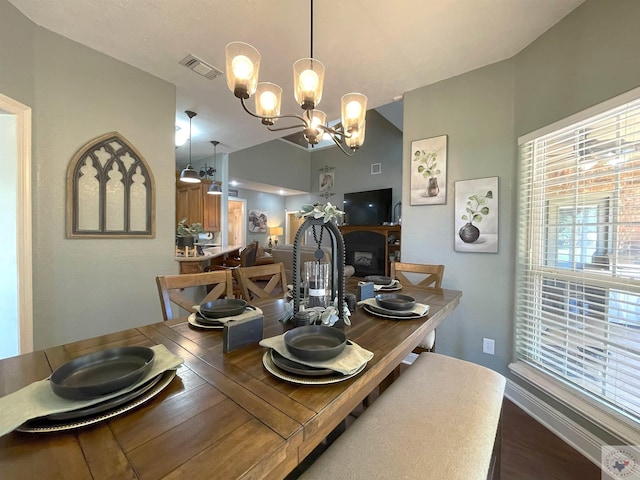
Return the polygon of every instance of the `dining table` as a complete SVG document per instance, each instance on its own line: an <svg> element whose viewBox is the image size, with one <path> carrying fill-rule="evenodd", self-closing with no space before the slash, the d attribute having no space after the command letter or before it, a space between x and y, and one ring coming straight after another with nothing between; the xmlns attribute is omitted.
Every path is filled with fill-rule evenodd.
<svg viewBox="0 0 640 480"><path fill-rule="evenodd" d="M224 353L222 331L195 327L184 317L142 326L0 360L0 397L45 378L75 357L115 347L164 345L169 352L184 359L173 379L152 398L133 409L89 425L57 431L37 432L14 430L0 438L0 478L13 479L107 479L224 479L285 478L391 374L426 335L446 319L461 301L461 291L403 285L401 292L430 307L428 314L420 318L396 319L372 315L359 306L350 316L350 324L341 327L349 340L374 354L364 369L344 380L331 383L293 383L270 373L264 365L265 348L256 343ZM263 338L276 336L291 328L290 322L281 321L290 299L285 296L257 299L249 303L263 311ZM354 292L360 279L353 277L347 281L347 291Z"/></svg>

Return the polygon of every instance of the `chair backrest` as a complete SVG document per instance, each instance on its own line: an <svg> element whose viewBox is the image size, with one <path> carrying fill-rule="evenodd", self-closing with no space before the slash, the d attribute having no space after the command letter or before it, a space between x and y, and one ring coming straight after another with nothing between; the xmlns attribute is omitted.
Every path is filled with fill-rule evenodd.
<svg viewBox="0 0 640 480"><path fill-rule="evenodd" d="M445 266L443 265L418 264L398 262L391 262L391 276L397 279L402 283L411 284L423 287L430 287L441 288L441 287ZM417 281L412 281L404 274L406 273L419 274ZM416 276L411 277L415 278Z"/></svg>
<svg viewBox="0 0 640 480"><path fill-rule="evenodd" d="M249 302L255 298L262 298L282 295L286 290L287 281L283 262L246 267L239 267L233 271L239 284L242 298Z"/></svg>
<svg viewBox="0 0 640 480"><path fill-rule="evenodd" d="M231 270L219 270L204 273L158 276L156 281L160 298L163 316L165 321L174 318L172 307L172 303L191 313L194 313L193 304L200 304L217 299L224 296L231 299L233 295L232 285L233 281ZM188 292L192 293L197 286L206 291L206 295L201 300L197 300L192 296L187 295Z"/></svg>
<svg viewBox="0 0 640 480"><path fill-rule="evenodd" d="M245 247L242 251L240 255L241 262L241 266L246 267L255 265L257 252L259 243L258 241L255 241Z"/></svg>

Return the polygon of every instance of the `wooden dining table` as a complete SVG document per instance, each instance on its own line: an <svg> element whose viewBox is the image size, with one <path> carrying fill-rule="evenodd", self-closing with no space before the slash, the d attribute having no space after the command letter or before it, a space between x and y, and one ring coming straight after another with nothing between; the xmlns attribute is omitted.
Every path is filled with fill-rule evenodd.
<svg viewBox="0 0 640 480"><path fill-rule="evenodd" d="M374 317L359 308L351 315L351 325L343 327L348 339L375 354L362 372L346 381L324 385L304 385L287 382L269 373L263 365L264 348L256 344L227 353L223 352L222 331L196 329L183 318L153 324L33 352L0 361L0 397L50 375L54 370L75 357L108 348L133 345L150 346L161 344L184 360L175 377L161 392L139 407L104 421L72 430L49 433L30 433L15 431L0 437L0 478L13 479L107 479L188 479L285 478L402 362L426 334L438 326L458 305L462 293L458 291L404 286L401 293L413 296L417 302L430 305L429 315L419 319L397 320ZM287 327L281 320L287 301L286 297L251 301L264 312L264 338L281 334Z"/></svg>

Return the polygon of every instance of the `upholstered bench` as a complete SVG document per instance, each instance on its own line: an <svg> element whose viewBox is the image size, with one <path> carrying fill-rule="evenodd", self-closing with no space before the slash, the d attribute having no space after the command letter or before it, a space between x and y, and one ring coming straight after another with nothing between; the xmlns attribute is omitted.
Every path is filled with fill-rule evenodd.
<svg viewBox="0 0 640 480"><path fill-rule="evenodd" d="M433 353L423 353L384 393L301 475L301 479L390 479L485 480L490 467L503 399L505 380L503 376L487 368L465 361Z"/></svg>

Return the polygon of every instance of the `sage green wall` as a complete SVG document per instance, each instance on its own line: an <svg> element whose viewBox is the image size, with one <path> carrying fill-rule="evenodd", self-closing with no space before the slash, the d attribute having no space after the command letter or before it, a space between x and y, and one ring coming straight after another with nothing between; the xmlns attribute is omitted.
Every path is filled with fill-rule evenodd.
<svg viewBox="0 0 640 480"><path fill-rule="evenodd" d="M618 0L612 1L588 0L555 26L521 52L516 58L516 134L520 136L552 123L636 87L640 84L640 29L637 24L640 17L640 3L636 0Z"/></svg>
<svg viewBox="0 0 640 480"><path fill-rule="evenodd" d="M174 213L175 208L174 179L175 161L174 154L175 86L32 24L4 0L0 0L0 91L30 106L33 112L33 213L34 235L33 252L34 338L35 348L42 348L157 321L161 316L155 281L155 275L178 272L177 264L173 261ZM65 238L66 168L73 154L88 141L109 131L118 131L141 151L156 178L156 238L132 240L69 240Z"/></svg>
<svg viewBox="0 0 640 480"><path fill-rule="evenodd" d="M405 261L446 264L443 287L461 290L464 294L460 307L438 330L438 351L476 362L507 374L513 348L513 318L518 171L517 166L517 137L568 116L640 85L640 64L637 53L640 36L635 20L640 17L640 2L629 0L610 2L588 0L513 58L445 81L406 93L404 97L404 129L403 220L402 257ZM454 253L454 187L456 181L491 176L499 176L499 254ZM448 197L446 206L409 206L409 187L410 149L412 141L443 134L448 134ZM482 337L495 338L495 356L482 353Z"/></svg>
<svg viewBox="0 0 640 480"><path fill-rule="evenodd" d="M328 201L342 209L344 193L372 190L391 187L393 191L392 207L402 199L402 132L389 122L375 110L368 110L367 115L367 123L365 143L354 156L348 157L337 148L327 148L311 153L311 192L319 192L319 170L325 166L334 167L335 182L334 189L337 194L326 199L315 195L315 201L324 203ZM371 175L371 164L381 163L381 174Z"/></svg>
<svg viewBox="0 0 640 480"><path fill-rule="evenodd" d="M0 0L0 93L10 97L28 106L33 106L34 90L33 59L33 50L35 25L6 0Z"/></svg>
<svg viewBox="0 0 640 480"><path fill-rule="evenodd" d="M309 153L302 149L279 140L275 140L229 154L229 176L303 191L309 191L309 178L310 164Z"/></svg>
<svg viewBox="0 0 640 480"><path fill-rule="evenodd" d="M445 264L443 287L463 291L460 307L438 328L437 351L485 365L505 374L511 357L513 261L513 244L516 152L513 122L514 98L514 61L505 61L435 84L404 94L404 154L401 258L407 262ZM454 253L454 186L456 181L499 176L499 253ZM410 206L410 155L411 141L448 134L447 189L447 205ZM482 337L495 338L495 356L482 353Z"/></svg>

